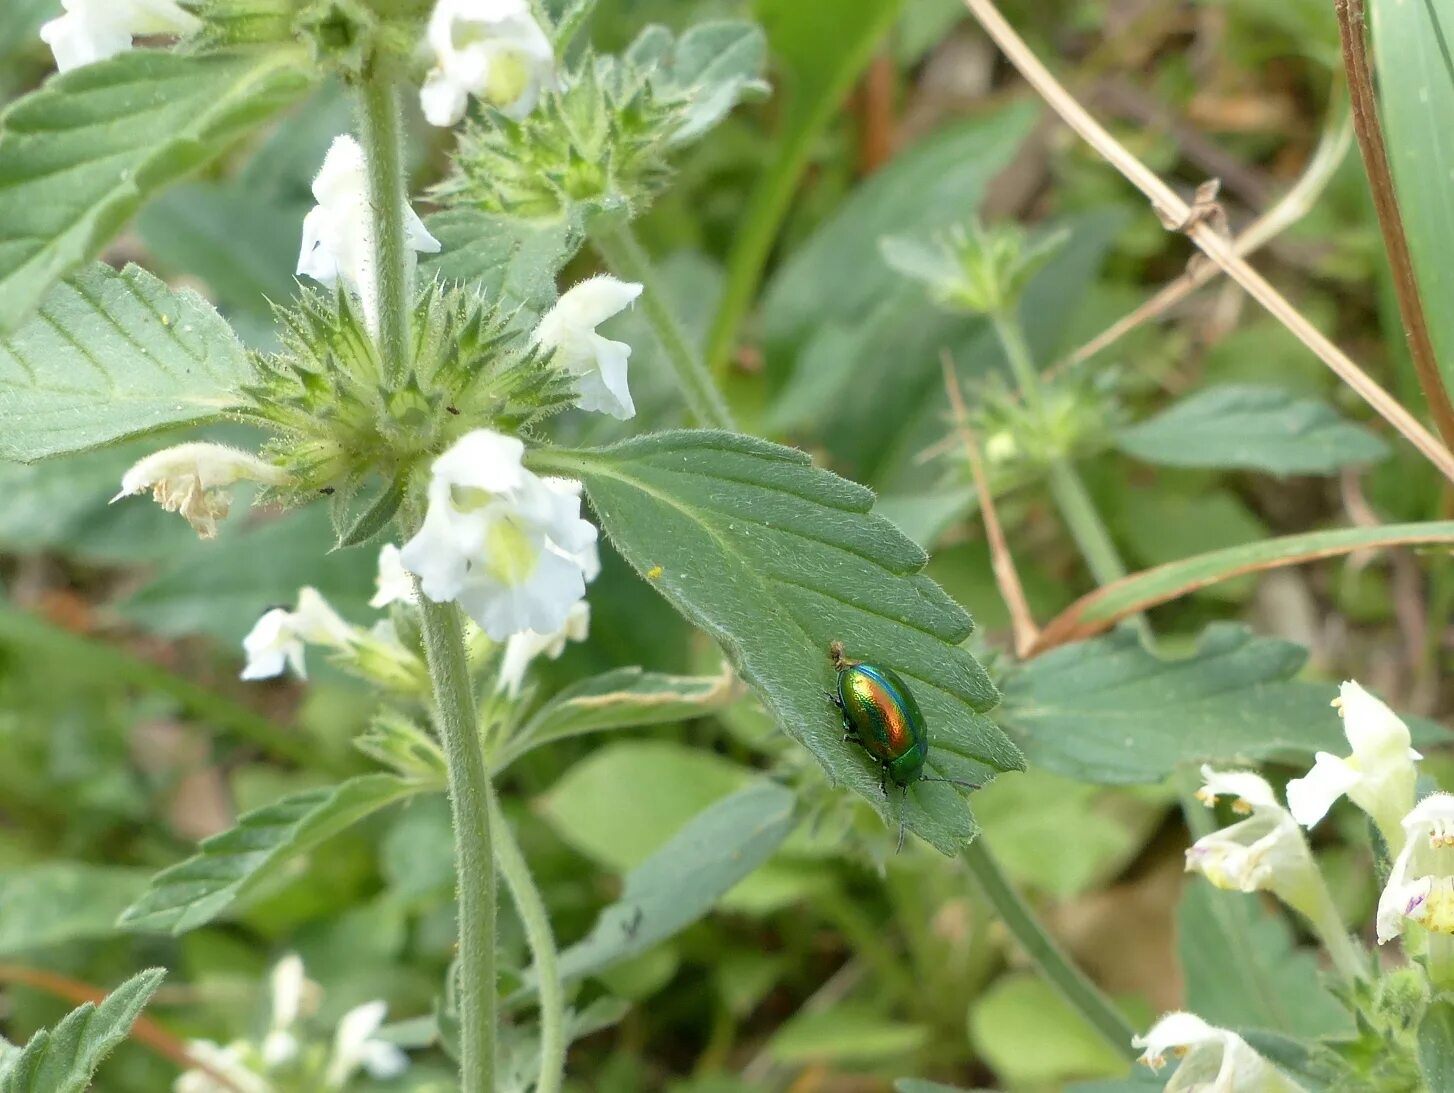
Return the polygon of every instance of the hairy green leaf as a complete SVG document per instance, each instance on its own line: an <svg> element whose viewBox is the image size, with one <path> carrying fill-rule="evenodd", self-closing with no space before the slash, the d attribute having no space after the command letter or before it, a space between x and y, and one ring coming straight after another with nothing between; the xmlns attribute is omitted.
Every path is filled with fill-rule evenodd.
<svg viewBox="0 0 1454 1093"><path fill-rule="evenodd" d="M527 220L458 206L427 217L428 230L441 242L441 251L420 261L421 274L470 285L507 312L518 307L539 314L556 300L556 275L581 246L584 238L579 228L564 220Z"/></svg>
<svg viewBox="0 0 1454 1093"><path fill-rule="evenodd" d="M761 78L766 60L766 40L760 27L740 19L698 23L675 40L667 28L656 25L645 28L628 50L625 59L634 66L651 68L650 84L660 97L685 103L680 120L669 142L676 145L692 142L723 119L738 102L750 95L765 94L769 88Z"/></svg>
<svg viewBox="0 0 1454 1093"><path fill-rule="evenodd" d="M77 862L55 861L0 871L0 953L13 953L79 939L107 936L115 931L117 917L146 887L146 874L142 870Z"/></svg>
<svg viewBox="0 0 1454 1093"><path fill-rule="evenodd" d="M711 677L680 676L647 672L637 667L626 667L583 680L557 693L534 713L494 760L497 770L542 744L595 732L673 722L704 716L731 703L737 695L731 679L725 676Z"/></svg>
<svg viewBox="0 0 1454 1093"><path fill-rule="evenodd" d="M1290 642L1256 636L1236 624L1215 624L1206 630L1195 653L1179 660L1162 660L1148 651L1134 632L1126 628L1095 640L1068 645L1030 661L1008 675L998 719L1025 751L1030 763L1077 780L1109 784L1159 781L1179 765L1201 761L1250 761L1277 756L1307 757L1318 750L1346 751L1340 723L1328 707L1337 690L1333 685L1297 682L1294 678L1306 660L1306 650Z"/></svg>
<svg viewBox="0 0 1454 1093"><path fill-rule="evenodd" d="M1454 1089L1454 999L1446 993L1432 1000L1419 1023L1417 1033L1417 1050L1420 1069L1429 1090Z"/></svg>
<svg viewBox="0 0 1454 1093"><path fill-rule="evenodd" d="M1387 446L1369 430L1345 420L1320 401L1296 397L1287 391L1270 387L1229 385L1210 387L1119 433L1115 442L1122 451L1146 461L1167 466L1247 469L1279 474L1329 474L1346 467L1372 463L1387 454Z"/></svg>
<svg viewBox="0 0 1454 1093"><path fill-rule="evenodd" d="M0 1065L0 1093L80 1093L90 1087L91 1077L102 1061L125 1036L165 976L165 970L157 968L144 971L123 983L100 1003L87 1003L70 1012L54 1029L37 1032L22 1050L7 1057Z"/></svg>
<svg viewBox="0 0 1454 1093"><path fill-rule="evenodd" d="M245 351L225 322L206 301L189 290L173 290L135 265L119 271L98 263L50 290L38 312L0 343L0 456L22 462L88 449L163 426L212 418L236 403L238 387L252 375Z"/></svg>
<svg viewBox="0 0 1454 1093"><path fill-rule="evenodd" d="M280 866L376 811L415 794L439 789L438 784L382 774L363 775L334 786L307 790L242 815L236 827L202 841L198 854L155 875L148 890L122 914L120 925L134 929L180 934L212 920L251 888L276 873Z"/></svg>
<svg viewBox="0 0 1454 1093"><path fill-rule="evenodd" d="M759 780L716 802L679 829L665 844L627 875L619 900L603 909L587 937L560 953L559 971L562 979L571 980L595 973L609 965L645 952L704 916L722 896L772 855L794 826L794 794L775 783Z"/></svg>
<svg viewBox="0 0 1454 1093"><path fill-rule="evenodd" d="M926 716L931 737L930 774L977 783L1022 764L1018 751L984 714L998 699L994 687L972 656L959 646L973 630L970 617L922 572L926 555L887 521L870 514L872 491L814 467L803 452L743 436L713 431L680 431L646 436L604 449L535 452L536 464L582 480L601 523L621 554L680 611L718 641L785 731L807 747L832 778L859 792L895 825L899 818L942 852L953 853L976 829L959 793L946 784L922 783L885 797L878 770L863 750L843 742L840 718L825 694L835 681L828 646L841 639L850 656L893 668L910 684Z"/></svg>
<svg viewBox="0 0 1454 1093"><path fill-rule="evenodd" d="M0 331L11 329L40 302L52 284L97 253L152 194L218 156L230 143L301 95L312 84L297 50L287 50L187 55L158 50L134 50L59 75L0 114L0 284Z"/></svg>

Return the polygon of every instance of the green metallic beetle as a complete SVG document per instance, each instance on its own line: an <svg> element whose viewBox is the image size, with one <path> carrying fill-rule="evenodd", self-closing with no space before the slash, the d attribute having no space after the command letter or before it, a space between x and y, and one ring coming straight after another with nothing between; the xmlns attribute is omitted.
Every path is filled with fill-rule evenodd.
<svg viewBox="0 0 1454 1093"><path fill-rule="evenodd" d="M918 782L948 782L973 789L980 788L976 783L927 776L923 772L930 751L927 722L907 684L893 669L847 659L842 641L830 644L830 654L836 673L836 692L828 695L841 714L845 741L861 746L881 767L881 785L887 798L888 781L903 789L906 802L909 785ZM903 809L901 805L898 844L901 850L904 837Z"/></svg>

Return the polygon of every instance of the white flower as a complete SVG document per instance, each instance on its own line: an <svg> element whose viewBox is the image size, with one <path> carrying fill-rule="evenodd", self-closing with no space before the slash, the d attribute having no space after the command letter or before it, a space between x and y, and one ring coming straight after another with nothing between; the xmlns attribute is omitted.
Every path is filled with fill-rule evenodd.
<svg viewBox="0 0 1454 1093"><path fill-rule="evenodd" d="M434 602L456 601L490 638L498 641L525 630L550 634L563 626L573 605L583 597L588 572L594 577L595 527L580 517L579 483L539 478L522 466L523 444L517 439L486 430L475 430L460 439L433 463L425 518L419 532L401 549L404 566L419 577L422 592Z"/></svg>
<svg viewBox="0 0 1454 1093"><path fill-rule="evenodd" d="M275 965L270 976L271 998L271 1017L270 1026L261 1046L262 1059L267 1068L272 1069L285 1065L299 1055L300 1044L294 1028L300 1019L315 1012L320 999L320 987L306 977L303 962L297 954L287 954Z"/></svg>
<svg viewBox="0 0 1454 1093"><path fill-rule="evenodd" d="M1265 889L1281 896L1300 893L1317 870L1301 831L1291 814L1279 804L1269 783L1252 772L1219 772L1203 765L1204 786L1196 796L1210 807L1220 795L1234 797L1233 810L1246 814L1248 818L1197 840L1186 853L1186 869L1204 874L1216 887L1249 893Z"/></svg>
<svg viewBox="0 0 1454 1093"><path fill-rule="evenodd" d="M259 1075L247 1062L253 1054L253 1046L245 1041L235 1042L225 1047L208 1040L188 1041L187 1050L192 1059L207 1066L227 1078L231 1084L225 1084L203 1069L190 1069L179 1075L173 1086L174 1093L274 1093L272 1085Z"/></svg>
<svg viewBox="0 0 1454 1093"><path fill-rule="evenodd" d="M1333 702L1343 720L1344 730L1353 752L1346 760L1320 751L1308 775L1287 784L1288 807L1300 824L1311 827L1324 816L1338 797L1345 795L1374 820L1393 854L1397 854L1402 844L1401 819L1413 805L1417 775L1413 762L1423 757L1411 747L1410 731L1392 710L1353 681L1342 683L1339 697Z"/></svg>
<svg viewBox="0 0 1454 1093"><path fill-rule="evenodd" d="M1378 904L1377 933L1380 945L1402 933L1405 919L1411 919L1435 934L1454 934L1454 794L1434 793L1420 801L1402 821L1405 842L1393 865Z"/></svg>
<svg viewBox="0 0 1454 1093"><path fill-rule="evenodd" d="M642 292L642 284L623 282L606 274L586 280L567 291L540 321L533 335L534 342L553 353L553 362L575 376L579 407L585 410L603 412L622 421L634 417L635 410L628 384L629 345L607 339L595 332L598 325L628 307Z"/></svg>
<svg viewBox="0 0 1454 1093"><path fill-rule="evenodd" d="M339 616L321 595L310 586L300 589L296 611L289 611L284 608L272 608L261 617L243 641L247 662L240 678L246 680L258 680L281 675L287 666L300 677L305 679L304 648L308 643L340 649L348 648L356 639L357 631Z"/></svg>
<svg viewBox="0 0 1454 1093"><path fill-rule="evenodd" d="M1154 1070L1161 1070L1168 1054L1181 1058L1178 1069L1165 1087L1165 1093L1294 1093L1302 1088L1280 1073L1237 1034L1211 1025L1191 1013L1174 1012L1162 1016L1145 1036L1133 1037L1132 1046L1144 1049L1139 1061Z"/></svg>
<svg viewBox="0 0 1454 1093"><path fill-rule="evenodd" d="M374 218L363 149L352 136L336 136L311 187L317 205L305 216L297 274L330 286L341 280L347 289L359 299L368 329L377 337L379 317L378 285L375 264ZM441 246L411 208L405 208L405 242L410 256L415 252L435 253Z"/></svg>
<svg viewBox="0 0 1454 1093"><path fill-rule="evenodd" d="M357 1007L344 1015L337 1026L332 1054L324 1080L327 1089L343 1089L361 1066L375 1080L388 1080L400 1075L408 1067L408 1058L398 1046L374 1035L382 1024L387 1011L386 1003L380 999Z"/></svg>
<svg viewBox="0 0 1454 1093"><path fill-rule="evenodd" d="M383 546L380 550L376 580L376 593L369 602L371 607L384 608L394 603L414 603L416 599L414 580L404 566L399 547L391 543Z"/></svg>
<svg viewBox="0 0 1454 1093"><path fill-rule="evenodd" d="M529 665L537 656L545 655L552 659L559 658L568 641L584 641L588 635L590 612L588 601L582 599L573 604L562 627L552 633L540 634L530 630L515 634L509 638L501 661L496 691L507 693L511 698L518 697Z"/></svg>
<svg viewBox="0 0 1454 1093"><path fill-rule="evenodd" d="M173 0L61 0L65 14L47 22L40 28L40 37L51 47L58 69L63 72L119 54L131 48L133 37L139 35L187 35L201 27L201 20L184 10Z"/></svg>
<svg viewBox="0 0 1454 1093"><path fill-rule="evenodd" d="M150 490L155 501L167 511L181 514L202 539L215 538L218 523L229 511L231 499L228 487L243 479L274 485L282 484L288 477L283 470L247 452L214 443L190 442L157 451L136 462L123 476L120 491L112 498L112 502Z"/></svg>
<svg viewBox="0 0 1454 1093"><path fill-rule="evenodd" d="M438 0L429 21L426 39L437 60L420 91L421 108L429 124L449 127L463 118L470 95L483 98L517 121L531 113L543 90L555 87L555 60L550 40L532 15L528 0Z"/></svg>

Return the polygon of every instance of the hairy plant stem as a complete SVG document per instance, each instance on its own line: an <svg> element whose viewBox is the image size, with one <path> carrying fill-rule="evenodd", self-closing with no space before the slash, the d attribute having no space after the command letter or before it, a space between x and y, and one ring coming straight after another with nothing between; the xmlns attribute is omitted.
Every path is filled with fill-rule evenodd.
<svg viewBox="0 0 1454 1093"><path fill-rule="evenodd" d="M532 956L538 989L540 1036L540 1064L534 1093L559 1093L564 1073L566 1049L564 993L558 970L558 951L545 905L525 858L500 807L495 794L491 788L488 793L490 816L496 861L523 927Z"/></svg>
<svg viewBox="0 0 1454 1093"><path fill-rule="evenodd" d="M403 376L407 365L412 297L411 287L413 259L405 240L405 214L408 201L402 165L403 151L401 123L395 83L388 75L379 74L362 82L359 95L359 124L367 168L369 197L374 219L374 270L377 314L375 334L384 363L385 379L393 382Z"/></svg>
<svg viewBox="0 0 1454 1093"><path fill-rule="evenodd" d="M462 1093L494 1093L496 1010L496 881L491 819L491 790L479 736L475 700L468 669L460 610L454 603L435 603L421 593L418 597L427 662L433 686L436 725L446 761L455 840L459 941L458 965L461 1085Z"/></svg>
<svg viewBox="0 0 1454 1093"><path fill-rule="evenodd" d="M637 282L643 285L640 304L673 371L690 412L698 423L708 427L732 430L735 426L730 412L699 352L693 345L666 301L650 259L628 224L604 229L592 235L593 245L613 274L624 280Z"/></svg>
<svg viewBox="0 0 1454 1093"><path fill-rule="evenodd" d="M1044 928L1005 876L981 836L966 847L962 856L980 892L1040 972L1116 1052L1131 1060L1137 1056L1131 1042L1135 1032L1110 1000L1071 960Z"/></svg>

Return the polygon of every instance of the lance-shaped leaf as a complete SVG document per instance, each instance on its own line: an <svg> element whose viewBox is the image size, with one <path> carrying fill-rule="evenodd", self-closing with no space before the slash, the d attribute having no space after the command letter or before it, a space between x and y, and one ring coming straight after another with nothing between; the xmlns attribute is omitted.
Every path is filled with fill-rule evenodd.
<svg viewBox="0 0 1454 1093"><path fill-rule="evenodd" d="M0 343L0 456L23 462L92 448L158 427L213 418L237 402L238 388L252 376L246 352L227 324L207 302L190 290L174 291L135 265L119 271L98 263L53 287L36 313Z"/></svg>
<svg viewBox="0 0 1454 1093"><path fill-rule="evenodd" d="M908 682L927 719L931 741L929 775L982 783L999 771L1021 768L1020 753L984 714L997 700L995 689L975 659L960 646L973 629L970 617L921 571L927 556L890 523L870 513L872 491L815 467L803 452L747 437L718 431L676 431L643 437L604 449L535 452L536 466L582 480L602 525L622 555L684 615L716 639L786 732L805 745L833 779L861 793L895 826L900 819L943 853L952 853L975 832L972 817L954 789L942 783L921 783L885 796L878 770L863 750L843 741L839 715L826 696L835 679L827 648L842 640L849 656L893 669Z"/></svg>
<svg viewBox="0 0 1454 1093"><path fill-rule="evenodd" d="M1372 463L1387 454L1387 446L1373 433L1342 418L1320 401L1298 397L1274 387L1228 385L1208 388L1119 433L1115 442L1124 453L1165 466L1252 469L1277 474L1329 474L1346 467Z"/></svg>
<svg viewBox="0 0 1454 1093"><path fill-rule="evenodd" d="M645 28L625 53L628 64L651 69L650 81L658 96L683 103L680 123L672 133L670 144L684 144L694 140L718 123L741 100L750 95L766 94L769 86L761 79L766 59L766 39L759 26L740 20L708 21L692 27L677 40L666 27L655 25Z"/></svg>
<svg viewBox="0 0 1454 1093"><path fill-rule="evenodd" d="M0 332L10 329L38 304L53 283L96 254L152 194L215 158L233 141L283 108L312 86L300 49L188 55L158 50L135 50L62 74L11 106L0 119Z"/></svg>
<svg viewBox="0 0 1454 1093"><path fill-rule="evenodd" d="M498 770L527 752L548 742L618 728L638 727L697 718L729 705L740 693L731 676L699 677L646 672L638 667L625 667L583 680L559 692L532 714L526 724L509 740L493 763Z"/></svg>
<svg viewBox="0 0 1454 1093"><path fill-rule="evenodd" d="M125 1036L165 976L164 969L149 969L129 979L98 1004L88 1002L69 1013L54 1029L38 1031L21 1050L7 1056L0 1066L0 1093L80 1093L90 1087L91 1077L102 1061Z"/></svg>
<svg viewBox="0 0 1454 1093"><path fill-rule="evenodd" d="M587 937L560 953L559 974L567 982L594 973L613 963L642 953L702 918L721 897L772 855L794 827L794 795L787 788L761 779L708 807L682 827L671 839L627 875L620 899L603 909ZM526 974L526 988L533 989L531 974Z"/></svg>
<svg viewBox="0 0 1454 1093"><path fill-rule="evenodd" d="M381 774L360 776L335 786L305 791L242 815L236 827L204 840L195 856L155 875L148 891L121 916L120 925L135 929L179 934L210 921L251 888L275 873L284 862L309 850L377 810L415 794L442 788L438 784Z"/></svg>

